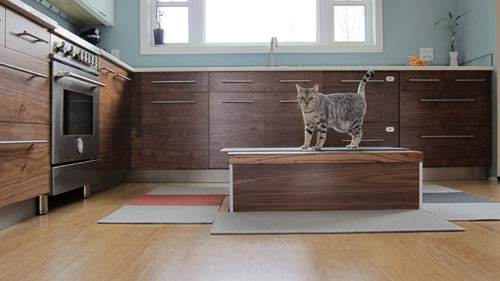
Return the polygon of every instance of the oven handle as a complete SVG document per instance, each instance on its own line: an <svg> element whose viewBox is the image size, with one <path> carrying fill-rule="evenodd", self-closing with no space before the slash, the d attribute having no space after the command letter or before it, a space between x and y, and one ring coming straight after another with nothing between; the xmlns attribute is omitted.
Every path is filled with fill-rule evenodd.
<svg viewBox="0 0 500 281"><path fill-rule="evenodd" d="M68 77L71 78L92 84L94 86L105 87L107 86L103 83L84 77L80 75L75 74L71 72L57 72L54 77L57 79L58 78Z"/></svg>

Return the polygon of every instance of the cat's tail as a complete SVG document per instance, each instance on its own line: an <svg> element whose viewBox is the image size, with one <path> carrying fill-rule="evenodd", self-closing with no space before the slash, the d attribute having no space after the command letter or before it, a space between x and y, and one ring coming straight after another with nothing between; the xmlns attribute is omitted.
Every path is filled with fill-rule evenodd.
<svg viewBox="0 0 500 281"><path fill-rule="evenodd" d="M372 70L368 70L364 77L359 85L358 90L358 94L365 95L365 88L366 84L374 75L374 71Z"/></svg>

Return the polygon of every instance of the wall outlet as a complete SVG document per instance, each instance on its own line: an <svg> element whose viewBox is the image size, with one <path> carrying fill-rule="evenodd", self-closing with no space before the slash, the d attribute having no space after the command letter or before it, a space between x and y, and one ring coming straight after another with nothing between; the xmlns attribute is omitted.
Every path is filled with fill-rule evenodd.
<svg viewBox="0 0 500 281"><path fill-rule="evenodd" d="M111 49L111 55L112 55L117 58L121 57L120 56L120 50L118 49Z"/></svg>
<svg viewBox="0 0 500 281"><path fill-rule="evenodd" d="M433 61L433 48L420 48L420 60L429 62L432 61Z"/></svg>

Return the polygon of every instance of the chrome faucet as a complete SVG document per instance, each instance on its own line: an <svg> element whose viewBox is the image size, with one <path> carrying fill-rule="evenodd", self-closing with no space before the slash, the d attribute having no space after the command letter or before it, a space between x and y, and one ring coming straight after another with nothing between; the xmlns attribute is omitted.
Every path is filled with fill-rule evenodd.
<svg viewBox="0 0 500 281"><path fill-rule="evenodd" d="M270 45L270 67L274 67L274 48L279 46L278 45L277 37L272 37Z"/></svg>

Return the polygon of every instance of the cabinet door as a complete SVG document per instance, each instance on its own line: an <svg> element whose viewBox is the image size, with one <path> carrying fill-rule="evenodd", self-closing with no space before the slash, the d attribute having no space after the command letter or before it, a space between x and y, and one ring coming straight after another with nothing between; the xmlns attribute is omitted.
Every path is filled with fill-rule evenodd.
<svg viewBox="0 0 500 281"><path fill-rule="evenodd" d="M5 7L4 8L1 4L0 7L0 46L4 46L5 44Z"/></svg>
<svg viewBox="0 0 500 281"><path fill-rule="evenodd" d="M145 169L204 169L208 168L208 93L143 93L142 112L142 167Z"/></svg>
<svg viewBox="0 0 500 281"><path fill-rule="evenodd" d="M259 93L231 93L211 92L209 105L210 109L210 131L209 135L210 145L210 168L228 168L228 155L219 151L224 148L255 147L266 147L266 113L265 109L266 105L263 98L263 94Z"/></svg>
<svg viewBox="0 0 500 281"><path fill-rule="evenodd" d="M115 103L115 115L113 131L112 132L112 162L113 170L125 170L130 169L131 163L130 148L131 150L130 129L130 82L118 76L115 76L115 80L117 85L114 97Z"/></svg>
<svg viewBox="0 0 500 281"><path fill-rule="evenodd" d="M110 25L114 25L114 0L86 0L89 4L99 15L101 17L105 20L103 21L106 22Z"/></svg>
<svg viewBox="0 0 500 281"><path fill-rule="evenodd" d="M296 92L292 92L288 93L265 93L266 115L267 131L266 135L268 147L300 147L304 142L304 125L302 112L296 98L297 94Z"/></svg>

